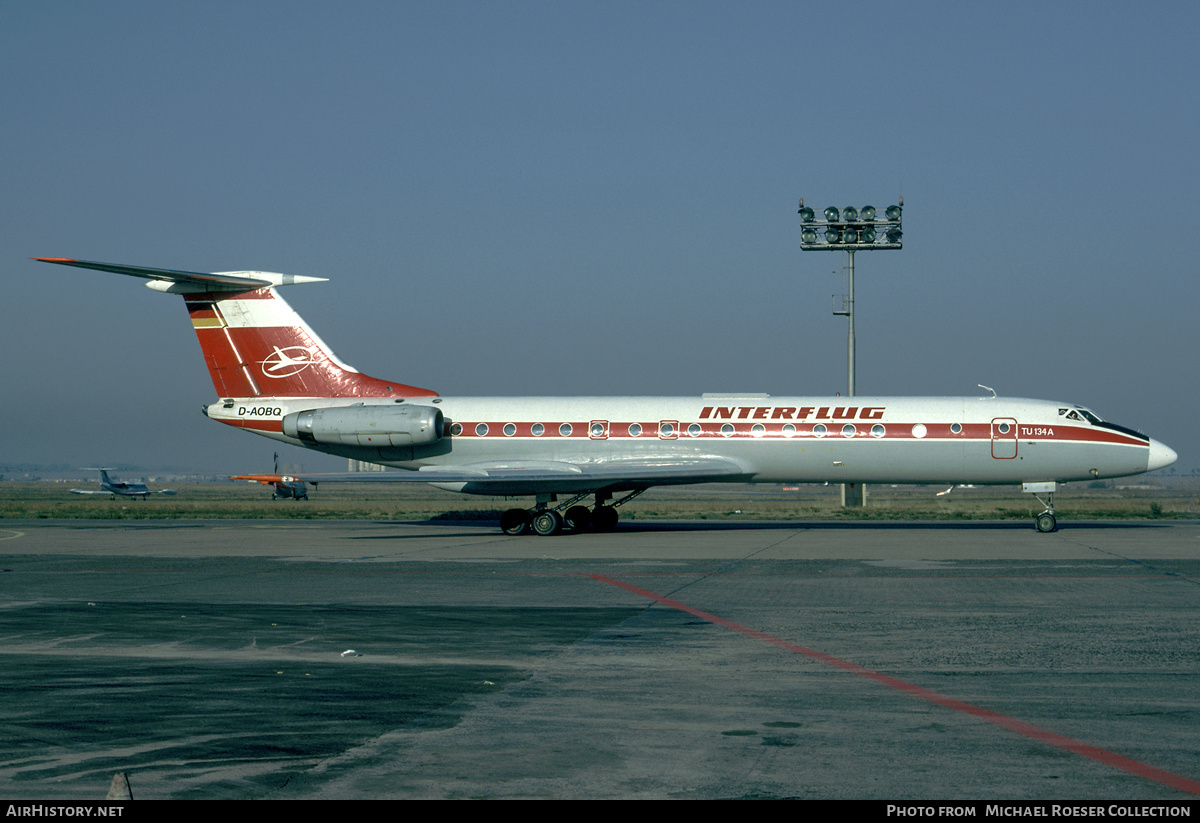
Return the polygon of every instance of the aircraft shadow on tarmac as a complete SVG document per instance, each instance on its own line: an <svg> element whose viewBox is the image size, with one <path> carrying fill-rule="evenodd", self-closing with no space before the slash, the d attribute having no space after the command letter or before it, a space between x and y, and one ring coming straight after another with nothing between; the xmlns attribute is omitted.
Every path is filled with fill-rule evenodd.
<svg viewBox="0 0 1200 823"><path fill-rule="evenodd" d="M1023 521L883 521L861 522L797 521L781 521L777 520L720 522L706 521L636 521L626 520L608 534L776 530L780 529L809 530L897 531L904 530L1021 531L1030 531L1029 525ZM1170 527L1175 521L1068 521L1060 525L1060 529L1152 529ZM378 525L435 526L453 528L493 528L491 521L437 519L425 521L373 521ZM427 535L363 535L350 538L362 540L415 538ZM578 532L567 530L558 535L564 537L594 533L587 531Z"/></svg>

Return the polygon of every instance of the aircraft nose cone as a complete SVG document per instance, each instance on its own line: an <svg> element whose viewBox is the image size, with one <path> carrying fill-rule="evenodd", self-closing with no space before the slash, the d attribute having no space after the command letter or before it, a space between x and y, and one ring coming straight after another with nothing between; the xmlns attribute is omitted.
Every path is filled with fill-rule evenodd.
<svg viewBox="0 0 1200 823"><path fill-rule="evenodd" d="M1152 471L1166 467L1176 462L1177 458L1177 454L1174 450L1162 443L1150 438L1147 471Z"/></svg>

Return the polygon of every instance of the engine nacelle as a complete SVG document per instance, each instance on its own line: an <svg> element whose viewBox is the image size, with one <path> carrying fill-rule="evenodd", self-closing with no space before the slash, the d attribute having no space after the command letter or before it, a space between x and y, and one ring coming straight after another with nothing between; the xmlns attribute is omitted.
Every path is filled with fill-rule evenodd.
<svg viewBox="0 0 1200 823"><path fill-rule="evenodd" d="M356 406L321 408L288 414L282 418L282 430L284 434L308 443L334 444L383 448L435 444L444 434L444 418L441 410L430 406L412 405L354 405Z"/></svg>

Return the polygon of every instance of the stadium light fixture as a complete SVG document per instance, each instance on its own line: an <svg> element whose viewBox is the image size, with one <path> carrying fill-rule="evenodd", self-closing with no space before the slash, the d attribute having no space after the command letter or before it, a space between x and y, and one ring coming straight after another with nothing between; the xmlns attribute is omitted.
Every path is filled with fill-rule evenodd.
<svg viewBox="0 0 1200 823"><path fill-rule="evenodd" d="M824 220L817 220L815 211L801 200L799 209L802 225L801 250L840 250L849 251L902 248L902 219L903 197L898 204L889 206L884 210L884 217L880 219L875 206L867 205L860 208L849 206L841 209L830 206L823 210Z"/></svg>

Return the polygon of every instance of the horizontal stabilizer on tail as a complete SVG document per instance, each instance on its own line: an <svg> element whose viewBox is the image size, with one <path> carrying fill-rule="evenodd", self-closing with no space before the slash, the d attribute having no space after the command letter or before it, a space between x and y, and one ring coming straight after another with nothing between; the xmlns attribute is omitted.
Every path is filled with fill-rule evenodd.
<svg viewBox="0 0 1200 823"><path fill-rule="evenodd" d="M42 262L123 274L150 280L148 286L157 290L175 292L232 290L241 291L266 287L326 281L326 278L292 275L270 272L251 271L204 273L162 269L61 258L32 258Z"/></svg>

